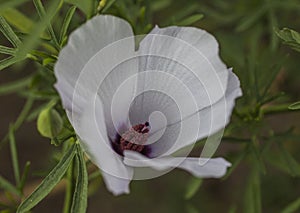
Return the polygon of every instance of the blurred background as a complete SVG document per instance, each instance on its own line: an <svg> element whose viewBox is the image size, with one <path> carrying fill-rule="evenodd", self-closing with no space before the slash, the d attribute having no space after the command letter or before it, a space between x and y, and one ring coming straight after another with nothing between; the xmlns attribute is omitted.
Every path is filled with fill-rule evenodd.
<svg viewBox="0 0 300 213"><path fill-rule="evenodd" d="M204 29L214 35L219 41L221 58L240 77L244 96L239 99L230 124L226 129L224 138L215 156L223 156L233 164L225 178L198 180L184 171L176 170L156 179L131 182L131 194L115 197L106 190L100 175L90 176L89 189L88 212L186 212L190 213L203 212L300 212L300 136L300 113L296 110L288 110L289 105L300 100L300 54L292 44L281 38L280 30L286 27L300 32L300 2L296 0L205 0L110 0L99 2L91 0L84 2L68 0L59 2L59 9L53 10L52 1L42 1L47 13L55 11L50 17L54 32L59 34L64 18L73 4L77 7L67 31L67 35L96 13L107 14L114 14L127 20L133 27L135 34L144 34L149 32L155 24L162 27L171 25L184 26L192 26ZM52 86L55 80L52 70L58 51L53 48L45 29L40 26L42 22L32 1L0 1L0 14L4 17L18 37L23 41L31 42L31 46L24 46L29 49L26 59L7 67L1 60L0 86L0 175L14 186L15 182L11 146L8 134L11 124L14 128L14 133L20 170L24 171L26 162L30 162L30 167L23 189L24 196L28 196L51 170L62 156L63 142L54 144L53 140L41 136L37 129L36 118L41 111L51 100L59 98ZM47 197L34 208L32 212L62 212L64 204L66 181L62 180ZM0 180L0 213L15 212L21 198L6 190ZM1 32L0 45L15 48ZM203 144L200 140L190 155L199 156ZM35 38L30 40L31 36L30 31L39 33L44 39ZM88 161L88 169L90 174L97 169ZM32 48L48 54L44 55L32 52ZM63 116L62 107L56 106L57 111ZM0 54L0 60L7 58L7 54Z"/></svg>

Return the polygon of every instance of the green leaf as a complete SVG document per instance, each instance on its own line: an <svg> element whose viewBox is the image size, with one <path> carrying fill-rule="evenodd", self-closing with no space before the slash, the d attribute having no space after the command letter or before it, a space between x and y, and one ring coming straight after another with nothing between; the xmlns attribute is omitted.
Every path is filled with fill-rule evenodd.
<svg viewBox="0 0 300 213"><path fill-rule="evenodd" d="M151 2L150 7L151 7L151 11L158 11L163 9L166 8L171 5L172 1L173 0L156 0L158 1Z"/></svg>
<svg viewBox="0 0 300 213"><path fill-rule="evenodd" d="M6 58L0 61L0 71L16 63L25 59L25 56L24 58L18 57L9 57L7 58Z"/></svg>
<svg viewBox="0 0 300 213"><path fill-rule="evenodd" d="M29 85L32 79L31 75L30 77L26 77L22 79L12 82L4 84L0 86L0 95L5 95L9 94L14 93L23 89Z"/></svg>
<svg viewBox="0 0 300 213"><path fill-rule="evenodd" d="M76 10L76 6L72 6L68 11L64 19L62 28L61 29L59 41L59 44L62 46L64 42L64 38L66 37L68 28L69 28L70 23L74 14Z"/></svg>
<svg viewBox="0 0 300 213"><path fill-rule="evenodd" d="M33 2L38 13L41 19L42 19L46 16L46 12L44 7L41 1L42 0L33 0ZM54 31L51 24L51 20L50 19L46 19L47 21L47 28L52 39L52 40L58 49L59 49L59 45ZM60 3L57 7L58 8L59 8L62 2L61 0Z"/></svg>
<svg viewBox="0 0 300 213"><path fill-rule="evenodd" d="M61 6L62 0L52 0L54 1L49 1L49 6L47 10L47 13L43 16L39 22L35 24L30 33L24 40L24 41L20 47L19 46L19 51L17 52L17 56L23 58L21 57L26 57L26 56L38 43L40 41L39 38L42 33L47 27L54 16L58 10L59 7Z"/></svg>
<svg viewBox="0 0 300 213"><path fill-rule="evenodd" d="M30 1L28 0L8 0L10 1L1 2L0 7L0 14L1 14L8 9L17 7L18 6L24 3Z"/></svg>
<svg viewBox="0 0 300 213"><path fill-rule="evenodd" d="M256 22L266 13L268 8L264 6L262 7L260 6L259 8L255 9L253 13L251 14L245 15L245 18L242 19L236 28L236 31L240 32L245 30L249 28Z"/></svg>
<svg viewBox="0 0 300 213"><path fill-rule="evenodd" d="M36 205L45 197L46 197L59 182L62 178L63 176L66 172L72 160L76 153L76 146L74 143L69 149L61 159L60 161L55 167L35 190L34 192L25 199L17 209L17 213L24 213L28 211L34 207Z"/></svg>
<svg viewBox="0 0 300 213"><path fill-rule="evenodd" d="M92 0L65 0L65 2L72 4L76 6L86 15L88 19L92 16L93 12L94 1Z"/></svg>
<svg viewBox="0 0 300 213"><path fill-rule="evenodd" d="M34 102L34 100L30 98L29 98L24 105L21 112L20 113L14 124L14 127L15 131L22 125L26 118ZM1 149L4 144L8 139L8 134L6 134L6 136L1 140L0 145L0 151Z"/></svg>
<svg viewBox="0 0 300 213"><path fill-rule="evenodd" d="M300 52L300 34L297 32L291 29L287 28L283 28L282 30L275 30L275 32L279 38L280 37L284 42L284 44L288 45L293 49Z"/></svg>
<svg viewBox="0 0 300 213"><path fill-rule="evenodd" d="M285 208L284 209L281 213L293 213L298 212L296 211L300 209L300 198L297 199L291 203Z"/></svg>
<svg viewBox="0 0 300 213"><path fill-rule="evenodd" d="M88 188L88 176L87 172L86 165L81 148L80 147L79 143L77 143L77 153L75 162L77 169L77 176L75 188L75 191L73 195L73 199L71 209L71 213L84 213L86 212L87 204L87 200L88 194L87 196Z"/></svg>
<svg viewBox="0 0 300 213"><path fill-rule="evenodd" d="M3 34L11 43L14 47L18 47L21 43L20 39L19 39L10 26L5 19L1 16L0 17L0 30Z"/></svg>
<svg viewBox="0 0 300 213"><path fill-rule="evenodd" d="M0 188L1 188L10 192L19 196L21 196L21 192L14 186L9 182L1 176L0 177Z"/></svg>
<svg viewBox="0 0 300 213"><path fill-rule="evenodd" d="M103 4L100 3L102 2L101 0L97 9L99 11L103 13L107 11L116 1L117 0L109 0L107 3L106 1L103 8Z"/></svg>
<svg viewBox="0 0 300 213"><path fill-rule="evenodd" d="M48 107L43 110L40 113L37 120L37 128L41 135L45 137L52 138L56 137L61 131L63 127L63 121L60 115L55 109L51 107Z"/></svg>
<svg viewBox="0 0 300 213"><path fill-rule="evenodd" d="M20 188L22 191L24 187L27 179L31 164L29 161L27 161L24 167L23 173L21 179L19 188Z"/></svg>
<svg viewBox="0 0 300 213"><path fill-rule="evenodd" d="M15 49L8 47L7 47L0 45L0 53L2 54L11 55L15 55L16 51Z"/></svg>
<svg viewBox="0 0 300 213"><path fill-rule="evenodd" d="M197 15L193 15L179 22L178 25L183 26L187 26L191 25L200 20L205 16L202 14L195 14Z"/></svg>
<svg viewBox="0 0 300 213"><path fill-rule="evenodd" d="M9 135L10 147L12 160L13 168L14 173L17 186L18 185L20 185L20 178L19 165L17 151L16 143L14 133L14 129L12 125L11 125L9 129Z"/></svg>
<svg viewBox="0 0 300 213"><path fill-rule="evenodd" d="M197 178L192 178L189 182L187 186L184 198L187 200L191 199L196 193L202 184L202 181L204 180Z"/></svg>
<svg viewBox="0 0 300 213"><path fill-rule="evenodd" d="M32 28L34 24L33 21L26 16L22 13L18 11L19 10L13 8L9 8L2 13L3 16L7 21L9 23L17 29L24 33L29 33Z"/></svg>
<svg viewBox="0 0 300 213"><path fill-rule="evenodd" d="M286 164L285 164L286 166L289 170L291 175L299 177L300 175L300 166L299 164L289 152L284 146L282 143L283 142L278 142L279 150Z"/></svg>
<svg viewBox="0 0 300 213"><path fill-rule="evenodd" d="M288 106L288 109L293 110L299 110L300 108L300 101L296 102Z"/></svg>

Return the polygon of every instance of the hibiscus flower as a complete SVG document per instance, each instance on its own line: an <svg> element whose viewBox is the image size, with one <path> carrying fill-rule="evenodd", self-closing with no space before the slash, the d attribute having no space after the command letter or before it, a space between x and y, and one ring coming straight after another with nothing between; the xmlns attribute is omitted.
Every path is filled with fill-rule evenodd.
<svg viewBox="0 0 300 213"><path fill-rule="evenodd" d="M171 170L176 167L187 171L199 178L218 178L223 176L230 165L224 158L196 157L187 157L192 147L196 141L208 137L221 130L228 124L232 110L235 104L235 99L242 94L237 76L222 62L219 56L218 44L214 37L205 31L197 28L175 26L163 28L155 27L148 35L135 37L131 26L123 19L108 15L99 15L88 21L72 33L67 44L60 53L55 68L55 73L57 80L55 86L61 97L63 105L70 120L86 153L95 165L101 169L104 181L109 191L116 195L129 192L129 185L132 179L142 179L155 177Z"/></svg>

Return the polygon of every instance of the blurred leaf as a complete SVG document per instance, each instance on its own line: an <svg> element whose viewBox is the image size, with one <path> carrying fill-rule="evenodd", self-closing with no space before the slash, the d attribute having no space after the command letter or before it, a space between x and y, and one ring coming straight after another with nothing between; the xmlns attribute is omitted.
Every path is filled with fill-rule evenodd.
<svg viewBox="0 0 300 213"><path fill-rule="evenodd" d="M65 2L72 4L79 8L87 17L88 19L92 17L93 13L93 11L94 1L92 0L65 0Z"/></svg>
<svg viewBox="0 0 300 213"><path fill-rule="evenodd" d="M21 43L20 39L19 39L10 26L5 19L1 16L0 17L0 30L3 34L11 43L14 47L18 47Z"/></svg>
<svg viewBox="0 0 300 213"><path fill-rule="evenodd" d="M203 180L198 178L192 178L187 185L186 191L184 197L187 200L191 199L196 193L200 187L202 183Z"/></svg>
<svg viewBox="0 0 300 213"><path fill-rule="evenodd" d="M248 144L245 149L238 153L232 161L229 162L232 162L232 166L229 169L225 175L222 179L224 180L227 179L238 166L242 161L249 153L251 145L250 147L250 143L252 142L248 141Z"/></svg>
<svg viewBox="0 0 300 213"><path fill-rule="evenodd" d="M3 16L7 21L9 23L17 29L24 33L29 33L32 28L34 24L35 23L22 13L18 11L19 10L13 8L9 8L2 13Z"/></svg>
<svg viewBox="0 0 300 213"><path fill-rule="evenodd" d="M189 203L188 203L186 207L186 212L189 213L199 213L199 212L196 207Z"/></svg>
<svg viewBox="0 0 300 213"><path fill-rule="evenodd" d="M179 22L178 23L179 26L187 26L191 25L200 20L205 16L202 14L195 14L197 15L193 15Z"/></svg>
<svg viewBox="0 0 300 213"><path fill-rule="evenodd" d="M157 11L164 9L170 6L172 2L172 0L158 0L151 2L150 6L152 11L154 12Z"/></svg>
<svg viewBox="0 0 300 213"><path fill-rule="evenodd" d="M9 94L14 93L23 89L29 85L32 79L31 75L30 77L26 77L22 79L12 82L4 84L0 86L0 95L5 95Z"/></svg>
<svg viewBox="0 0 300 213"><path fill-rule="evenodd" d="M1 188L10 192L16 195L21 196L21 192L14 186L9 182L1 176L0 177L0 188Z"/></svg>
<svg viewBox="0 0 300 213"><path fill-rule="evenodd" d="M11 125L10 124L9 131L9 136L10 146L12 162L13 168L15 179L17 185L20 185L20 176L19 165L17 151L16 143L14 133L14 127Z"/></svg>
<svg viewBox="0 0 300 213"><path fill-rule="evenodd" d="M25 199L17 209L17 213L24 213L28 211L36 205L46 196L47 196L58 183L66 172L72 160L76 153L76 146L74 143L69 149L61 159L59 162L55 167L46 177L42 182L35 190L34 192Z"/></svg>
<svg viewBox="0 0 300 213"><path fill-rule="evenodd" d="M31 1L29 0L8 0L10 1L1 2L0 5L0 14L1 14L8 9L10 9L18 6L26 2Z"/></svg>
<svg viewBox="0 0 300 213"><path fill-rule="evenodd" d="M65 36L66 38L68 28L69 28L70 23L74 14L76 10L76 6L72 6L68 11L64 19L60 34L59 41L59 43L62 47L64 40Z"/></svg>
<svg viewBox="0 0 300 213"><path fill-rule="evenodd" d="M229 213L236 213L237 212L236 208L237 209L236 205L232 205L234 206L231 206L228 212Z"/></svg>
<svg viewBox="0 0 300 213"><path fill-rule="evenodd" d="M240 32L245 30L249 28L256 22L266 13L267 9L267 7L263 6L258 7L260 8L255 9L253 13L245 15L245 18L242 19L236 28L236 31Z"/></svg>
<svg viewBox="0 0 300 213"><path fill-rule="evenodd" d="M285 163L286 167L289 169L291 175L299 177L300 175L300 166L299 164L283 145L282 142L278 142L279 150L285 161Z"/></svg>
<svg viewBox="0 0 300 213"><path fill-rule="evenodd" d="M293 110L299 110L300 108L300 101L296 102L288 106L288 109Z"/></svg>
<svg viewBox="0 0 300 213"><path fill-rule="evenodd" d="M284 207L284 210L280 213L293 213L298 212L296 211L300 209L300 198L298 198L298 199L289 204L285 209Z"/></svg>
<svg viewBox="0 0 300 213"><path fill-rule="evenodd" d="M71 213L85 213L86 211L87 205L88 177L85 160L84 159L82 151L78 141L77 148L77 153L75 162L77 169L77 173L75 189L73 196L73 199L71 209Z"/></svg>
<svg viewBox="0 0 300 213"><path fill-rule="evenodd" d="M22 57L9 57L7 58L6 58L0 61L0 71L16 63L25 59L25 57L21 58Z"/></svg>
<svg viewBox="0 0 300 213"><path fill-rule="evenodd" d="M275 31L279 38L280 37L284 42L284 44L288 45L293 49L299 52L300 52L300 34L297 32L291 29L287 28L283 28L282 30L277 30Z"/></svg>
<svg viewBox="0 0 300 213"><path fill-rule="evenodd" d="M48 107L43 110L40 113L38 117L37 124L37 128L40 134L45 137L52 138L56 137L61 131L63 127L63 121L60 115L55 109L51 107Z"/></svg>
<svg viewBox="0 0 300 213"><path fill-rule="evenodd" d="M101 9L100 7L102 6L100 4L102 1L99 3L99 7L98 10L102 13L106 12L117 0L109 0L109 1L105 3L104 7Z"/></svg>

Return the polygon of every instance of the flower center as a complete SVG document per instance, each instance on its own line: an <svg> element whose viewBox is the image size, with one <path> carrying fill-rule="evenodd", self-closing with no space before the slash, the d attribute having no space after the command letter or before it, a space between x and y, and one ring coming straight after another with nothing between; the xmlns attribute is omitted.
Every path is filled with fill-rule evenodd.
<svg viewBox="0 0 300 213"><path fill-rule="evenodd" d="M144 146L148 138L149 134L149 124L150 123L146 122L143 124L139 124L132 127L121 135L120 142L120 147L122 151L126 150L130 150L138 152L142 152L144 148Z"/></svg>

